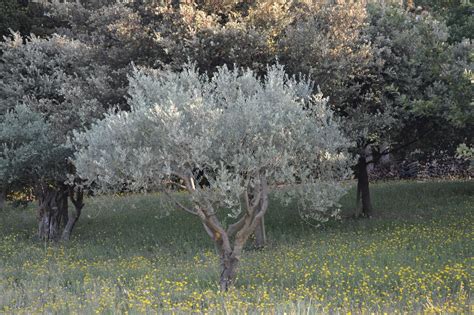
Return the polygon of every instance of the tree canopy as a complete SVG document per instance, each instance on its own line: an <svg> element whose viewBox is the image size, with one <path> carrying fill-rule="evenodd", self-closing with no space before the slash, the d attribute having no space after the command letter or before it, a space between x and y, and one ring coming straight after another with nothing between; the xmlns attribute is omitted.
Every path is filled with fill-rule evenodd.
<svg viewBox="0 0 474 315"><path fill-rule="evenodd" d="M130 79L129 100L130 112L109 113L106 118L93 124L90 130L74 135L79 146L73 162L79 176L90 181L89 185L108 190L125 187L134 190L158 189L173 198L169 185L186 188L191 206L174 201L180 208L198 217L220 250L222 265L221 288L226 291L233 280L236 266L246 241L267 211L269 187L280 185L290 185L295 187L274 191L284 195L287 203L294 194L304 217L322 220L337 214L339 199L345 190L339 181L348 175L350 161L347 155L348 144L324 98L311 96L311 82L288 77L281 66L269 68L262 81L250 70L219 68L213 76L200 75L195 68L188 66L181 72L135 71ZM227 217L234 218L234 223L225 225L218 218L216 212L226 210ZM199 185L196 170L210 183L209 187ZM230 239L235 235L233 247Z"/></svg>

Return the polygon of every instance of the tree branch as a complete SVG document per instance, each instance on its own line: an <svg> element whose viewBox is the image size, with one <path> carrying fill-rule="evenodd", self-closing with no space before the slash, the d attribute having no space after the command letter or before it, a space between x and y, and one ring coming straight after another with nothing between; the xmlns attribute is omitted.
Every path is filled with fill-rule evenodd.
<svg viewBox="0 0 474 315"><path fill-rule="evenodd" d="M187 212L194 215L198 215L199 214L195 212L188 208L182 204L177 200L173 197L172 196L168 191L164 190L164 192L171 201L175 203L178 207Z"/></svg>
<svg viewBox="0 0 474 315"><path fill-rule="evenodd" d="M390 154L397 151L407 147L421 140L421 138L422 138L432 131L432 129L431 128L416 138L395 148L387 150L382 151L379 155Z"/></svg>
<svg viewBox="0 0 474 315"><path fill-rule="evenodd" d="M246 220L246 215L243 215L238 221L230 225L227 230L227 233L229 236L230 237L234 236L237 231L241 229L244 225Z"/></svg>
<svg viewBox="0 0 474 315"><path fill-rule="evenodd" d="M412 140L402 144L397 147L391 149L389 148L386 149L381 152L377 152L377 154L372 154L372 160L368 161L366 161L366 166L372 163L374 164L379 161L382 156L387 154L391 154L407 147L421 140L421 139L432 131L432 128L430 128L414 139L412 139Z"/></svg>

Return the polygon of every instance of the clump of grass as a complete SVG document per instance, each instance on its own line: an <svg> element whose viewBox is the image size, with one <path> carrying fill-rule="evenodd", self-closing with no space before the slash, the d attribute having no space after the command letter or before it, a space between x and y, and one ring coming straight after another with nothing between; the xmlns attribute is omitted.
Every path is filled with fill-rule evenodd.
<svg viewBox="0 0 474 315"><path fill-rule="evenodd" d="M0 313L154 313L158 312L191 313L302 313L355 312L359 313L412 312L468 313L472 304L470 292L473 282L472 256L473 250L474 182L442 182L436 183L393 182L376 184L372 190L377 216L370 220L343 220L315 228L302 222L292 206L283 207L272 201L266 218L269 246L262 251L247 250L242 260L235 289L222 294L217 287L218 262L212 243L195 217L177 211L165 216L157 201L158 195L94 198L89 200L71 242L64 244L40 243L32 237L36 228L33 210L10 209L0 217ZM354 198L353 190L343 201L343 210L347 214L351 211Z"/></svg>

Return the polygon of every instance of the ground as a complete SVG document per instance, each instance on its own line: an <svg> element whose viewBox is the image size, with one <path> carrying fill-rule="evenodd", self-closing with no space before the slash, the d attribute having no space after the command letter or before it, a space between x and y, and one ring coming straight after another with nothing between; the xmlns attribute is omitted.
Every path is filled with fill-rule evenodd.
<svg viewBox="0 0 474 315"><path fill-rule="evenodd" d="M264 250L254 250L250 244L242 258L235 289L223 294L218 291L218 261L212 243L195 217L174 210L167 216L161 208L158 195L115 197L97 197L88 200L72 240L65 244L42 243L35 239L36 226L33 208L23 209L8 209L0 215L0 314L68 313L85 314L99 313L116 314L166 313L183 314L197 312L238 314L249 313L267 314L360 313L431 312L454 313L473 313L473 300L470 293L473 285L474 221L474 181L459 182L391 182L374 184L372 193L376 217L362 220L345 219L316 227L301 221L292 205L284 208L272 199L266 221L269 244ZM353 189L342 201L344 217L350 214L356 195Z"/></svg>

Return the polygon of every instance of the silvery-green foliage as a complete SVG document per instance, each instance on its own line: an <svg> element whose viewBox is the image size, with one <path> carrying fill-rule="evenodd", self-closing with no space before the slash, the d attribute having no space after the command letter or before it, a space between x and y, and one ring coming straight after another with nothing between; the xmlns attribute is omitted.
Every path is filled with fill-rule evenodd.
<svg viewBox="0 0 474 315"><path fill-rule="evenodd" d="M102 106L96 96L108 85L106 76L100 68L96 72L88 58L89 47L78 41L61 36L55 35L50 38L38 38L33 35L25 41L18 33L13 33L11 37L0 43L0 49L2 53L0 65L0 92L2 96L0 100L0 113L4 113L19 104L24 103L32 110L44 114L46 119L61 138L73 129L80 127L99 117L103 111Z"/></svg>
<svg viewBox="0 0 474 315"><path fill-rule="evenodd" d="M64 155L67 148L60 145L58 146L50 136L51 132L51 126L47 123L42 115L29 109L26 105L18 105L13 109L8 111L4 114L0 116L0 187L8 187L9 189L20 188L24 185L26 186L31 182L31 178L38 178L45 177L50 174L45 173L45 165L63 164L67 161L58 161L56 157Z"/></svg>
<svg viewBox="0 0 474 315"><path fill-rule="evenodd" d="M65 146L68 137L74 129L82 128L103 114L105 105L100 97L109 89L109 79L106 69L96 65L89 58L90 47L79 41L57 35L47 38L39 38L33 35L25 40L19 33L13 33L11 37L5 39L0 45L1 54L0 59L0 114L5 127L1 131L5 137L3 145L4 167L8 173L2 181L8 181L8 185L15 188L36 187L40 184L54 184L64 181L69 171L66 163L72 151ZM34 123L40 124L42 128L40 132Z"/></svg>
<svg viewBox="0 0 474 315"><path fill-rule="evenodd" d="M130 79L129 97L130 112L108 113L104 119L93 124L89 131L74 134L77 150L73 161L79 175L102 190L110 190L127 188L132 190L153 189L165 189L170 182L181 184L177 179L188 176L197 182L193 171L200 170L210 183L210 188L191 183L195 188L189 196L197 204L211 204L214 209L227 209L230 216L237 217L241 210L242 192L251 192L265 177L269 185L296 185L298 189L285 189L286 196L295 196L305 207L305 214L321 220L337 207L337 201L344 192L339 182L349 173L347 153L348 142L339 129L338 122L334 119L325 99L320 96L311 97L312 82L287 77L282 66L274 66L267 69L267 75L260 79L251 70L220 68L211 78L200 74L193 66L186 66L182 72L135 70Z"/></svg>

